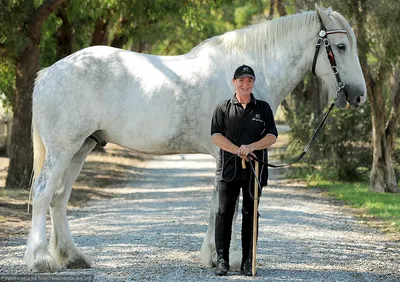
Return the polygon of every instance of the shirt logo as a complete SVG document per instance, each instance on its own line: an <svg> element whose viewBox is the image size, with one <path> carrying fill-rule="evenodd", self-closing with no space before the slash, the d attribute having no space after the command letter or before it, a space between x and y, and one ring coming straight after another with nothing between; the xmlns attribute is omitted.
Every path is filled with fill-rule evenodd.
<svg viewBox="0 0 400 282"><path fill-rule="evenodd" d="M253 117L252 121L261 122L263 123L265 121L261 120L261 118L260 114L256 114L254 118Z"/></svg>

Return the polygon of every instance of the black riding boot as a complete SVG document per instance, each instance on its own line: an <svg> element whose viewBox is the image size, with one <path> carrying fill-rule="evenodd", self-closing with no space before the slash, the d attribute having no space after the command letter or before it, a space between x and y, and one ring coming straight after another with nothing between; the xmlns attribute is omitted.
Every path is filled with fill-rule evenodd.
<svg viewBox="0 0 400 282"><path fill-rule="evenodd" d="M216 272L215 274L219 276L226 276L229 269L229 251L231 236L232 222L232 218L226 218L218 213L216 214L215 235L216 250L218 258Z"/></svg>
<svg viewBox="0 0 400 282"><path fill-rule="evenodd" d="M242 275L247 276L252 276L252 259L253 237L253 218L252 214L249 214L249 212L243 210L242 213L243 217L242 222L242 230L241 234L242 238L242 256L241 271ZM257 229L257 238L258 236L258 228ZM257 219L258 221L258 216ZM257 226L258 227L258 223Z"/></svg>

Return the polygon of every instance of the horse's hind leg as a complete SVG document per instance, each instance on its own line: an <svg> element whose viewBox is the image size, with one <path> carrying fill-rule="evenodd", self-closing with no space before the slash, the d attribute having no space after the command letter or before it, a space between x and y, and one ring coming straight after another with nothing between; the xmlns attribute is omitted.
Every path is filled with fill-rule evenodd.
<svg viewBox="0 0 400 282"><path fill-rule="evenodd" d="M45 161L41 172L39 176L36 180L33 186L32 217L32 225L28 240L28 243L24 259L28 266L28 269L35 272L53 272L57 267L56 261L54 259L49 253L47 248L46 233L46 214L50 204L55 189L60 181L64 172L68 165L70 160L73 155L73 150L67 150L50 150L47 152Z"/></svg>
<svg viewBox="0 0 400 282"><path fill-rule="evenodd" d="M218 207L218 194L216 189L214 189L211 204L211 209L208 228L200 251L200 255L203 265L208 266L215 266L216 264L217 258L215 242L215 225L216 215Z"/></svg>
<svg viewBox="0 0 400 282"><path fill-rule="evenodd" d="M67 205L72 189L73 185L81 170L86 158L96 144L93 140L87 139L79 151L75 154L66 170L65 171L63 177L54 193L50 208L52 224L50 243L50 253L60 265L69 268L88 268L92 265L89 260L76 246L73 240L67 218Z"/></svg>

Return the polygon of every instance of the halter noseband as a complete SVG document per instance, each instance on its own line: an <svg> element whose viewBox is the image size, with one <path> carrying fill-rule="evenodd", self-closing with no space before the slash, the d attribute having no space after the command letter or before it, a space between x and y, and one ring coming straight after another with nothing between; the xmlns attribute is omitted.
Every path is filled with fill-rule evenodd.
<svg viewBox="0 0 400 282"><path fill-rule="evenodd" d="M326 30L326 28L322 23L321 28L321 29L318 35L319 36L316 45L315 51L312 68L312 72L315 76L316 75L315 70L316 65L320 48L323 41L326 50L328 59L330 63L332 70L336 78L337 82L337 93L338 93L345 87L345 83L341 80L339 73L337 69L335 58L328 38L327 36L331 34L342 33L347 35L347 31L343 29Z"/></svg>

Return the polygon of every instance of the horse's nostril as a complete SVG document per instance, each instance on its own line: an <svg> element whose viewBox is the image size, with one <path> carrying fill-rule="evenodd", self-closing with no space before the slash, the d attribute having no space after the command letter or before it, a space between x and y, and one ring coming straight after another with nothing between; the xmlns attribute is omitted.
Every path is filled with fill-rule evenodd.
<svg viewBox="0 0 400 282"><path fill-rule="evenodd" d="M356 103L359 104L361 103L361 97L363 96L359 96L358 98L357 96Z"/></svg>

